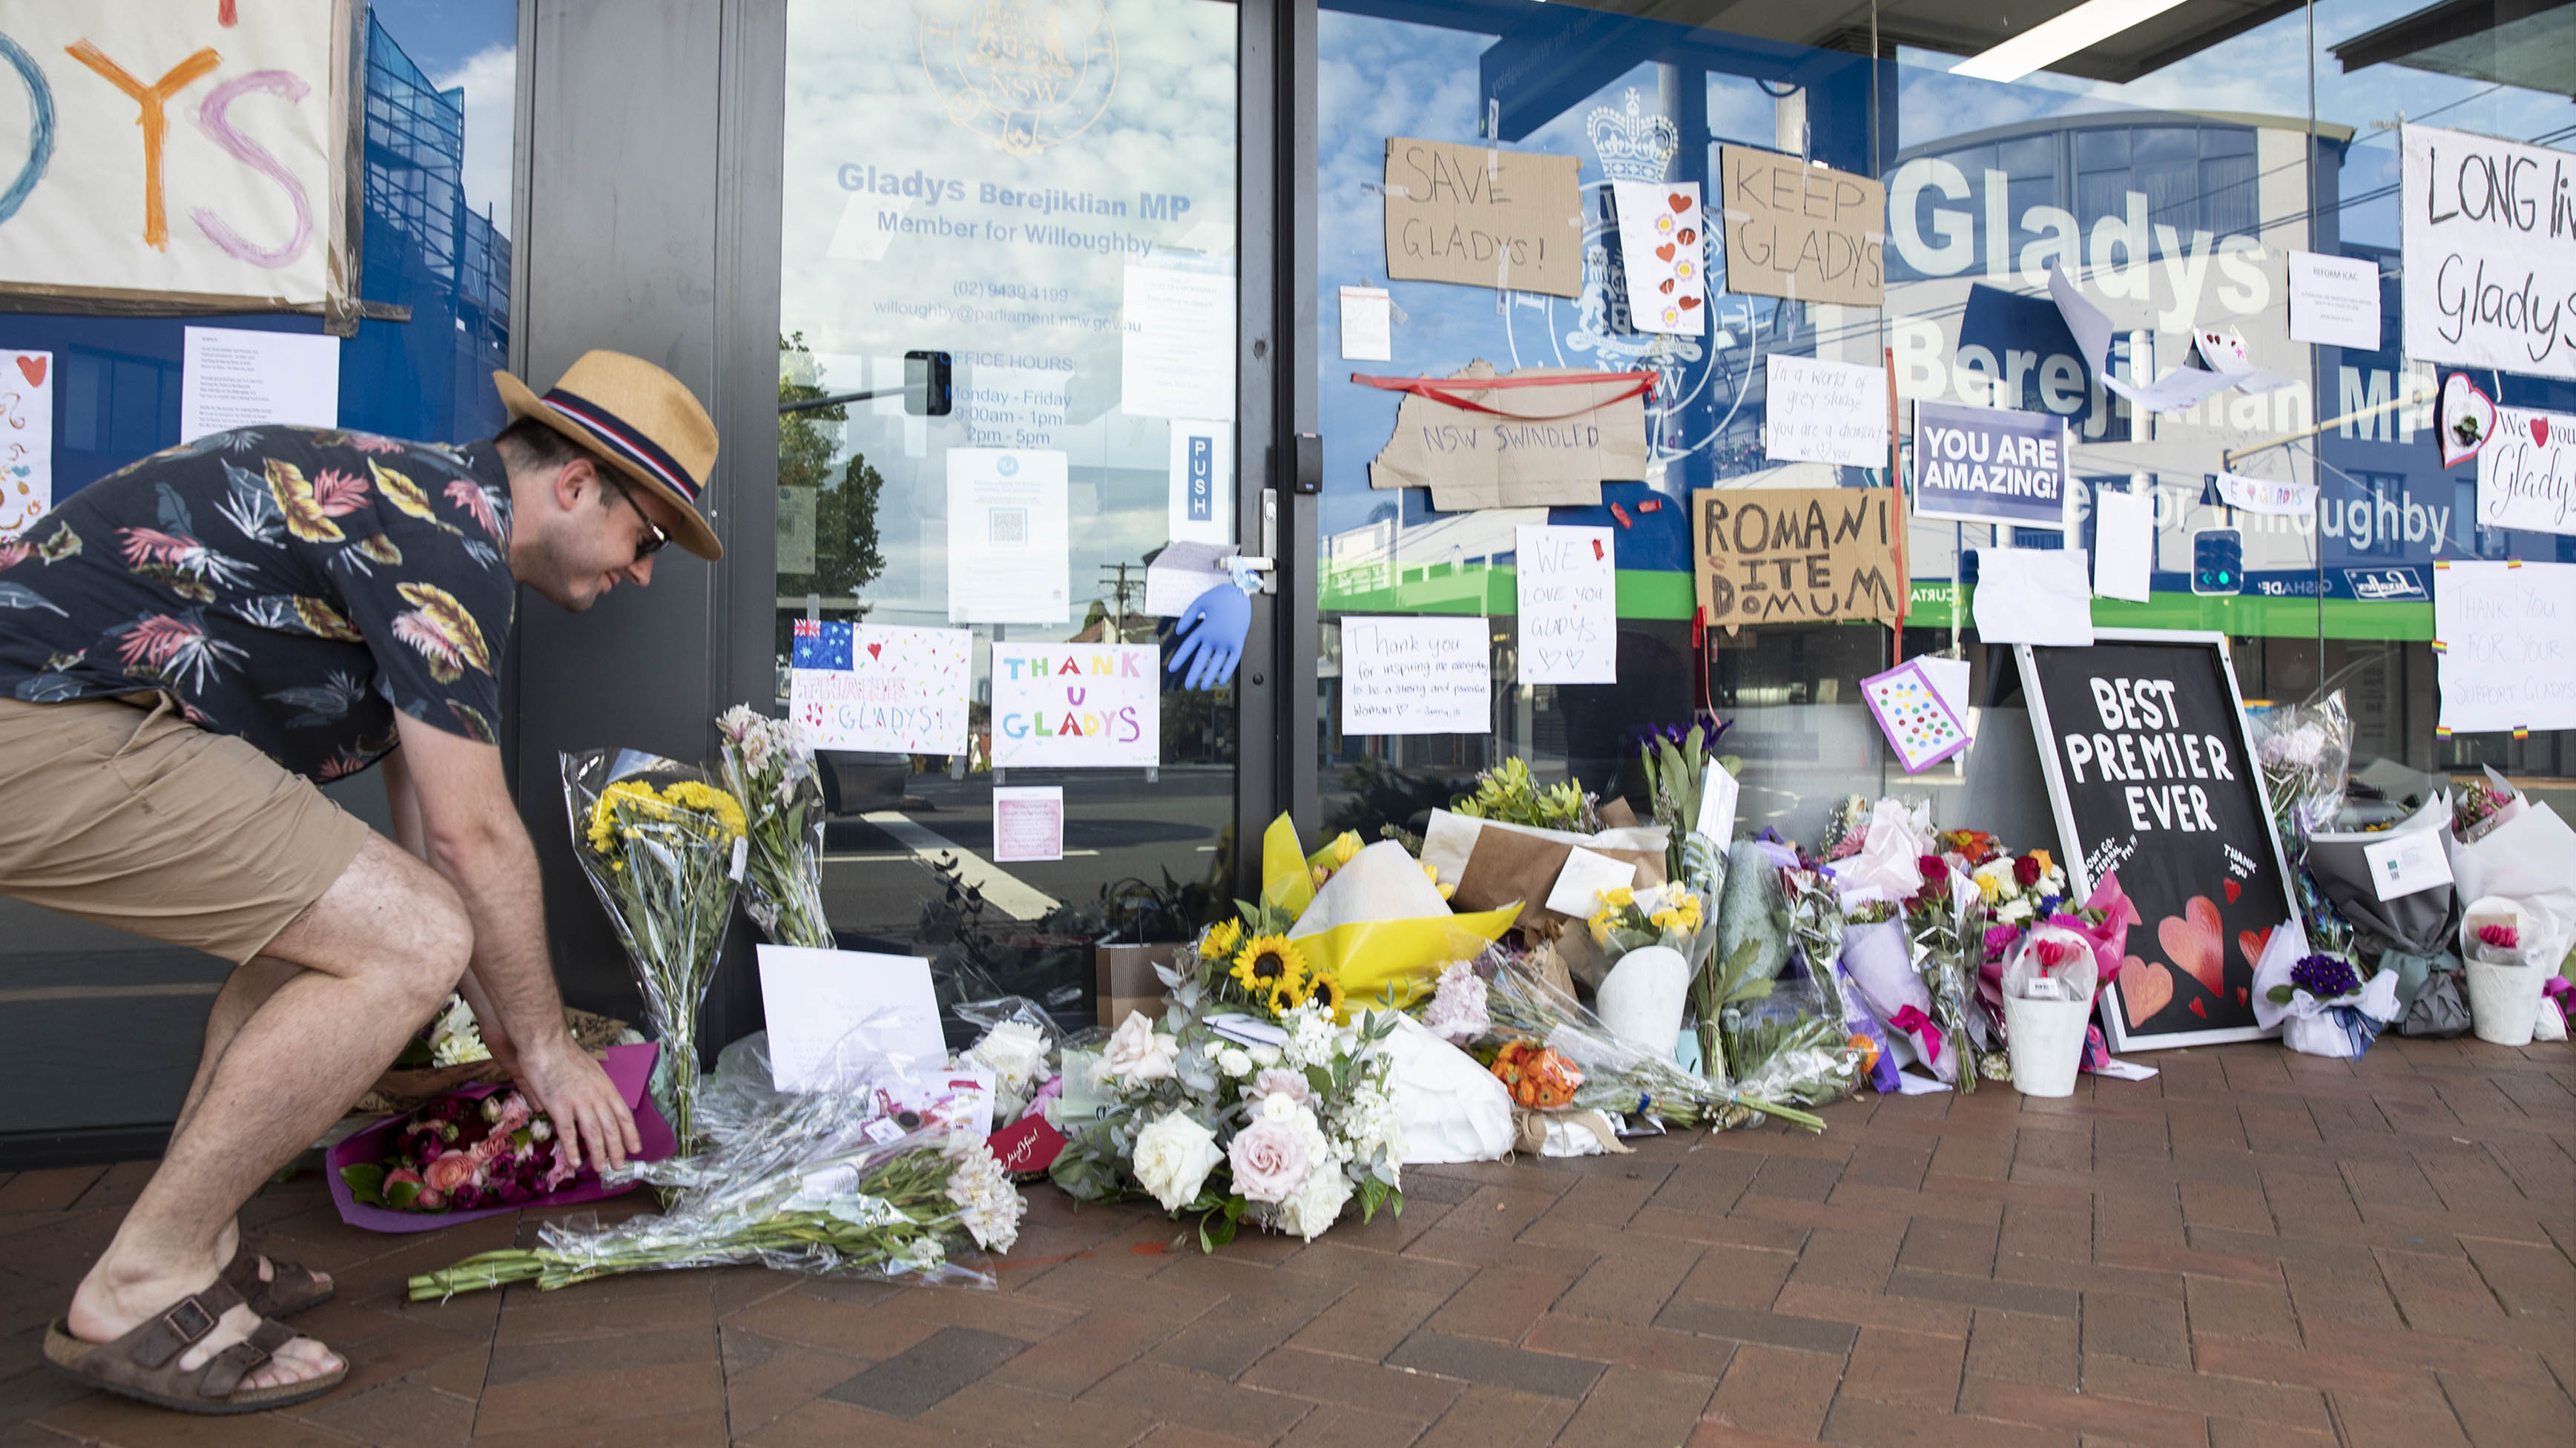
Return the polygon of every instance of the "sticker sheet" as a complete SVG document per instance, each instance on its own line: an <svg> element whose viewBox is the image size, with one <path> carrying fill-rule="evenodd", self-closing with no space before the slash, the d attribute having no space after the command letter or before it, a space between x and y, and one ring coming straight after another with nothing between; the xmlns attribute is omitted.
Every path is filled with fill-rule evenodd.
<svg viewBox="0 0 2576 1448"><path fill-rule="evenodd" d="M1613 181L1631 322L1639 332L1702 336L1707 329L1704 225L1699 183Z"/></svg>

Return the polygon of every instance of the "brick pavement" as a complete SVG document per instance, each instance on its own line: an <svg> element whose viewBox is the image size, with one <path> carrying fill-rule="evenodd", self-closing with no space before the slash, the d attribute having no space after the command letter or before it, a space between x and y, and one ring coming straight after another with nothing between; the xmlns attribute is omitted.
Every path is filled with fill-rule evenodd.
<svg viewBox="0 0 2576 1448"><path fill-rule="evenodd" d="M291 1415L190 1420L83 1393L37 1369L39 1335L143 1178L143 1166L26 1173L0 1183L0 1448L63 1444L448 1445L1036 1445L1205 1448L1244 1444L1483 1445L2139 1445L2149 1448L2562 1444L2576 1441L2576 1058L2569 1049L2387 1040L2355 1068L2255 1045L2159 1054L2155 1082L2084 1082L2072 1101L2025 1101L2009 1090L1843 1104L1820 1139L1773 1130L1648 1141L1633 1157L1414 1169L1407 1212L1306 1245L1253 1236L1207 1258L1149 1211L1084 1208L1042 1186L999 1291L907 1290L738 1269L624 1278L545 1295L521 1288L414 1307L399 1300L405 1275L533 1232L509 1217L404 1239L344 1229L311 1178L262 1193L249 1223L300 1259L340 1274L340 1299L299 1320L354 1361L348 1387Z"/></svg>

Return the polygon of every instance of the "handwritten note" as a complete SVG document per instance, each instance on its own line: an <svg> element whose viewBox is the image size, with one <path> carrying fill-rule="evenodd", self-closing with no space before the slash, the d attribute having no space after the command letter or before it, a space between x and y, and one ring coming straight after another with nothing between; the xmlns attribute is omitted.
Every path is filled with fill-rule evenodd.
<svg viewBox="0 0 2576 1448"><path fill-rule="evenodd" d="M1474 406L1464 408L1414 391L1402 396L1392 437L1369 468L1374 489L1429 488L1436 512L1541 506L1600 506L1602 481L1644 479L1650 461L1642 397L1634 383L1585 380L1601 375L1595 369L1527 368L1505 374L1514 379L1563 378L1540 385L1480 389L1456 380L1494 377L1492 365L1480 359L1446 379L1456 384L1442 390Z"/></svg>
<svg viewBox="0 0 2576 1448"><path fill-rule="evenodd" d="M2576 153L2410 124L2402 131L2402 313L2404 349L2416 359L2576 379L2576 227L2569 214L2576 187Z"/></svg>
<svg viewBox="0 0 2576 1448"><path fill-rule="evenodd" d="M1887 209L1885 187L1875 179L1810 165L1796 156L1732 145L1721 146L1721 196L1717 211L1724 218L1727 292L1872 307L1884 304L1883 243Z"/></svg>
<svg viewBox="0 0 2576 1448"><path fill-rule="evenodd" d="M2439 695L2438 726L2447 733L2576 728L2576 564L2463 561L2434 567L2434 626Z"/></svg>
<svg viewBox="0 0 2576 1448"><path fill-rule="evenodd" d="M1159 763L1159 650L1149 645L996 643L991 648L992 763L996 767L1153 767Z"/></svg>
<svg viewBox="0 0 2576 1448"><path fill-rule="evenodd" d="M1523 526L1518 529L1519 682L1523 684L1615 683L1617 646L1615 536L1611 528Z"/></svg>
<svg viewBox="0 0 2576 1448"><path fill-rule="evenodd" d="M1342 620L1342 727L1345 734L1366 735L1462 733L1484 735L1492 731L1488 623L1482 617L1348 617Z"/></svg>
<svg viewBox="0 0 2576 1448"><path fill-rule="evenodd" d="M1389 277L1579 297L1583 278L1582 203L1578 179L1580 158L1397 137L1387 139L1384 173L1384 227Z"/></svg>
<svg viewBox="0 0 2576 1448"><path fill-rule="evenodd" d="M1886 371L1878 367L1774 354L1766 359L1767 413L1763 437L1765 455L1773 461L1806 461L1860 467L1886 467L1890 460Z"/></svg>
<svg viewBox="0 0 2576 1448"><path fill-rule="evenodd" d="M2478 456L2477 516L2480 526L2576 534L2576 415L2498 406L2493 435Z"/></svg>
<svg viewBox="0 0 2576 1448"><path fill-rule="evenodd" d="M972 636L968 630L909 628L838 621L799 620L795 622L790 673L790 716L811 748L954 756L967 753Z"/></svg>

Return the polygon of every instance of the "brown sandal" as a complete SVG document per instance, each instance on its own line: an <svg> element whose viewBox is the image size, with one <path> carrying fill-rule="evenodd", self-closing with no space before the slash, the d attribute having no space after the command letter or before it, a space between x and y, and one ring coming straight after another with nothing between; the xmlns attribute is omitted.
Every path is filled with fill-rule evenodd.
<svg viewBox="0 0 2576 1448"><path fill-rule="evenodd" d="M346 1376L347 1364L322 1376L278 1387L242 1388L241 1381L299 1335L264 1319L246 1340L218 1351L192 1371L176 1366L187 1349L215 1330L222 1315L245 1300L230 1282L221 1281L177 1303L108 1344L94 1344L75 1337L62 1319L50 1324L44 1349L51 1368L88 1385L165 1408L204 1415L224 1415L263 1411L311 1401L336 1389Z"/></svg>
<svg viewBox="0 0 2576 1448"><path fill-rule="evenodd" d="M272 1256L268 1258L272 1275L266 1282L257 1275L261 1258L244 1240L223 1272L223 1280L237 1288L257 1316L272 1320L282 1319L332 1299L335 1287L322 1281L319 1275L301 1266Z"/></svg>

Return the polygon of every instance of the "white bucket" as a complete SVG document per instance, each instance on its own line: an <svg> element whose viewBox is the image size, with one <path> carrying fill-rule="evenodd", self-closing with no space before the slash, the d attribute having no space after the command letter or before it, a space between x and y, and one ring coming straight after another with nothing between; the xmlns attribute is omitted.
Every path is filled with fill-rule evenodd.
<svg viewBox="0 0 2576 1448"><path fill-rule="evenodd" d="M2081 1061L2093 1000L2071 1001L2033 1000L2006 993L2004 1003L2008 1057L2016 1090L2025 1095L2037 1097L2071 1097Z"/></svg>
<svg viewBox="0 0 2576 1448"><path fill-rule="evenodd" d="M2473 1032L2478 1039L2499 1045L2520 1046L2531 1044L2548 972L2528 964L2497 965L2474 959L2465 962L2466 985Z"/></svg>

